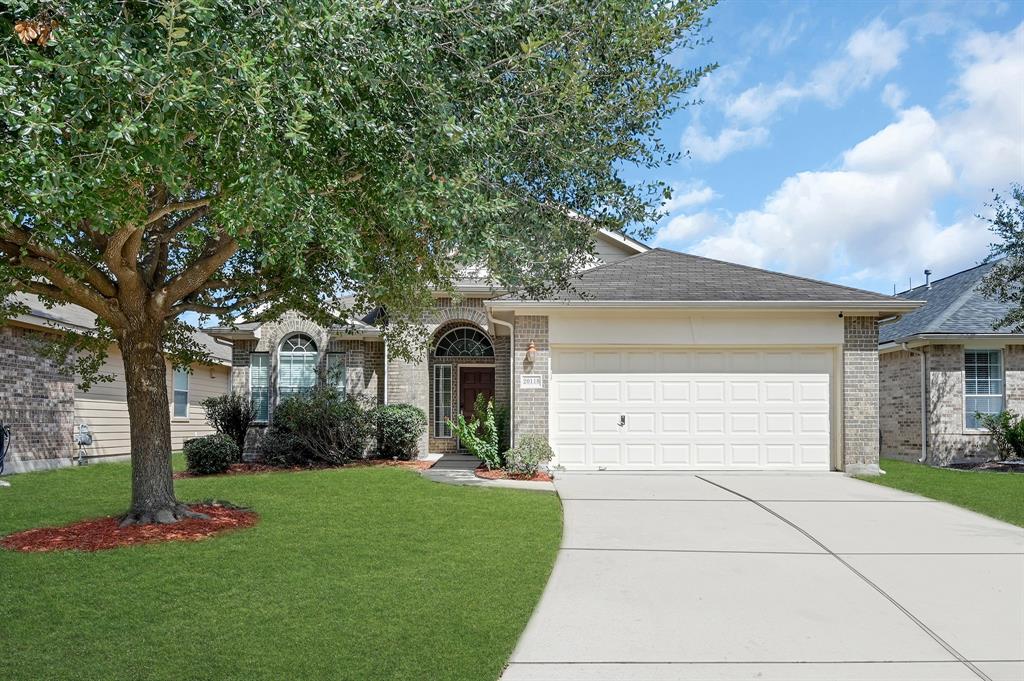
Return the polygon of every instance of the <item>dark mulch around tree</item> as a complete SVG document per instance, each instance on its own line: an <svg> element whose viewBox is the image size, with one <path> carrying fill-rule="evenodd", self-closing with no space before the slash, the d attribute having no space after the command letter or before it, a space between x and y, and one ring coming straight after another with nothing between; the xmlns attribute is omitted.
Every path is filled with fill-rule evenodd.
<svg viewBox="0 0 1024 681"><path fill-rule="evenodd" d="M421 460L406 461L386 459L368 459L355 461L344 464L330 464L326 463L297 466L275 466L254 462L248 462L232 464L226 472L212 475L204 475L183 471L175 472L174 479L202 478L218 476L239 475L279 472L293 472L352 467L395 467L419 470L429 468L433 462Z"/></svg>
<svg viewBox="0 0 1024 681"><path fill-rule="evenodd" d="M502 470L489 470L484 465L475 470L476 476L482 478L493 480L502 479L526 481L551 482L553 479L551 475L545 471L540 471L532 476L512 474Z"/></svg>
<svg viewBox="0 0 1024 681"><path fill-rule="evenodd" d="M190 506L191 510L208 515L210 519L185 519L176 523L163 525L159 524L136 525L120 528L118 517L108 517L81 521L60 527L42 527L14 533L0 539L0 545L7 549L22 552L43 552L67 550L86 551L90 552L134 545L168 541L198 541L219 533L254 526L258 521L258 515L249 510L221 504L201 503Z"/></svg>
<svg viewBox="0 0 1024 681"><path fill-rule="evenodd" d="M943 467L959 470L1024 473L1024 460L1016 461L993 461L953 463Z"/></svg>

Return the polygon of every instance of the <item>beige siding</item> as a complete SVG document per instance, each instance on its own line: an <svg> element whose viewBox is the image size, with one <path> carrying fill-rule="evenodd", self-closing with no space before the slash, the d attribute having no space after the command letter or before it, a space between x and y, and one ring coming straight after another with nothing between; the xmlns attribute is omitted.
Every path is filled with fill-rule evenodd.
<svg viewBox="0 0 1024 681"><path fill-rule="evenodd" d="M618 242L599 235L595 240L595 250L600 262L596 264L603 264L614 263L636 254L635 250L624 245Z"/></svg>
<svg viewBox="0 0 1024 681"><path fill-rule="evenodd" d="M130 454L130 435L123 364L118 348L112 348L103 368L103 373L113 375L114 381L96 384L87 392L76 390L75 399L75 425L86 422L93 435L93 445L87 448L89 456L114 456ZM189 418L171 420L172 448L179 451L187 438L213 433L200 404L206 397L228 393L229 370L227 366L194 364L189 380ZM173 373L168 363L168 399L173 409L172 390Z"/></svg>

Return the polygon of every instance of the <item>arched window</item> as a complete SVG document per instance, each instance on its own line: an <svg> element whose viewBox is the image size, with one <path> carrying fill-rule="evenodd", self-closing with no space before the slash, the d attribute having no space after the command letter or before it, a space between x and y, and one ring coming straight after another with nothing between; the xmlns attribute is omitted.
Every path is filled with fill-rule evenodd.
<svg viewBox="0 0 1024 681"><path fill-rule="evenodd" d="M436 357L466 356L479 357L494 355L493 347L487 336L479 330L468 327L454 329L446 333L438 342L434 353Z"/></svg>
<svg viewBox="0 0 1024 681"><path fill-rule="evenodd" d="M279 353L278 389L280 397L312 390L316 384L318 355L316 346L312 339L305 335L300 334L288 337L282 342Z"/></svg>

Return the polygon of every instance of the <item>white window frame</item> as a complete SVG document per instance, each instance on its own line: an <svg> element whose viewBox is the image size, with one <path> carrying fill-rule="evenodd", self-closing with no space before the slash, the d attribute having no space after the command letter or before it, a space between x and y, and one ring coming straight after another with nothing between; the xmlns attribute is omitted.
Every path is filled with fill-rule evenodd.
<svg viewBox="0 0 1024 681"><path fill-rule="evenodd" d="M453 382L453 364L435 364L433 370L432 409L431 429L435 438L449 439L454 436L448 421L454 417L452 392ZM443 373L447 373L447 390L445 394L438 390L441 382L441 377ZM443 394L447 405L447 417L442 412L443 404L438 400Z"/></svg>
<svg viewBox="0 0 1024 681"><path fill-rule="evenodd" d="M325 384L340 390L342 396L347 396L347 353L343 352L328 352L326 358Z"/></svg>
<svg viewBox="0 0 1024 681"><path fill-rule="evenodd" d="M276 389L278 401L292 394L313 390L316 386L316 381L319 358L319 350L316 341L309 334L297 333L286 336L278 347L278 363L277 382ZM301 353L294 353L313 357L312 383L307 386L282 386L283 368L284 364L282 356L294 354L284 350L286 343L294 338L301 336L308 339L312 350ZM283 393L282 388L288 389Z"/></svg>
<svg viewBox="0 0 1024 681"><path fill-rule="evenodd" d="M992 398L999 398L1000 411L1005 410L1006 406L1005 399L1005 360L1003 348L967 348L963 349L963 360L964 364L963 375L963 423L965 432L972 433L988 433L987 429L980 425L970 426L969 420L977 410L969 411L967 407L968 399L973 397ZM989 383L993 380L998 381L1000 392L974 393L968 393L967 358L968 353L997 353L999 377L995 379L989 378ZM998 412L982 412L986 413L1000 413Z"/></svg>
<svg viewBox="0 0 1024 681"><path fill-rule="evenodd" d="M255 398L255 394L257 390L264 392L264 402L266 413L262 418L258 415L255 416L254 422L259 423L268 423L270 411L271 379L270 352L251 352L249 360L249 398L255 409L257 403ZM265 369L265 381L263 385L255 385L253 372L254 366L253 357L258 357L265 360L265 366L261 368Z"/></svg>
<svg viewBox="0 0 1024 681"><path fill-rule="evenodd" d="M190 382L190 375L187 369L173 369L172 378L172 395L171 408L172 418L176 420L187 420L190 418L189 414ZM184 414L177 414L177 408L178 404L177 399L178 393L184 393ZM184 376L185 384L185 389L179 389L177 383L179 376Z"/></svg>

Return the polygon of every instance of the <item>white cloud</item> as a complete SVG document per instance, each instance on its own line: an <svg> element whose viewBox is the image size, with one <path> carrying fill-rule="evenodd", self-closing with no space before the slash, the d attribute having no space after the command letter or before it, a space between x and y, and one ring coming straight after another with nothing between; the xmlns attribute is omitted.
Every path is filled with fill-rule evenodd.
<svg viewBox="0 0 1024 681"><path fill-rule="evenodd" d="M898 110L902 107L906 99L907 94L903 88L893 83L889 83L884 86L881 96L881 100L889 109Z"/></svg>
<svg viewBox="0 0 1024 681"><path fill-rule="evenodd" d="M689 215L684 214L675 216L663 227L658 230L653 241L656 246L689 239L712 230L720 226L717 218L711 213L705 211Z"/></svg>
<svg viewBox="0 0 1024 681"><path fill-rule="evenodd" d="M854 272L847 279L879 285L895 281L902 287L910 273L917 277L925 266L934 269L938 275L973 265L986 255L991 236L985 222L971 216L989 196L989 188L1004 189L1009 183L1024 178L1024 99L1009 92L1024 81L1024 23L1005 34L975 33L957 48L961 59L956 85L939 116L919 106L898 111L893 122L843 153L837 169L798 173L786 179L757 209L740 213L721 229L708 233L690 250L703 255L814 276L825 276L834 271ZM966 200L965 214L943 220L934 212L938 201L956 195ZM892 64L892 56L878 60L881 65ZM895 105L899 97L891 90L890 99Z"/></svg>
<svg viewBox="0 0 1024 681"><path fill-rule="evenodd" d="M814 69L805 83L798 85L785 81L769 85L760 84L746 90L727 103L724 110L727 117L733 121L754 125L762 124L774 116L777 111L788 103L808 99L812 99L837 107L852 93L868 86L897 67L901 56L907 47L907 37L901 28L891 28L878 18L869 25L853 33L848 40L842 54Z"/></svg>
<svg viewBox="0 0 1024 681"><path fill-rule="evenodd" d="M711 201L718 196L712 188L699 181L690 185L674 184L672 188L672 197L661 204L661 211L667 214L672 213L680 209L702 205Z"/></svg>
<svg viewBox="0 0 1024 681"><path fill-rule="evenodd" d="M682 135L682 147L690 153L696 160L715 162L739 150L761 145L767 140L768 132L764 127L742 128L725 128L715 137L707 135L699 124L695 124L688 127Z"/></svg>

